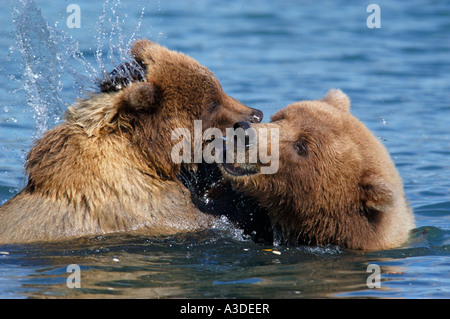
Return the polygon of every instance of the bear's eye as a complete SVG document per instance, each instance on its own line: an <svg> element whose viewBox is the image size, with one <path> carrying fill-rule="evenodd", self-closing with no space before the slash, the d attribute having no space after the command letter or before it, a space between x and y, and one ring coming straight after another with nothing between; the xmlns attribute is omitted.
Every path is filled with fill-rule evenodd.
<svg viewBox="0 0 450 319"><path fill-rule="evenodd" d="M296 141L294 145L295 148L298 154L298 155L303 156L307 156L308 154L307 144L305 140L301 139L297 141Z"/></svg>
<svg viewBox="0 0 450 319"><path fill-rule="evenodd" d="M220 102L217 100L212 101L208 106L207 109L210 113L212 113L220 106Z"/></svg>

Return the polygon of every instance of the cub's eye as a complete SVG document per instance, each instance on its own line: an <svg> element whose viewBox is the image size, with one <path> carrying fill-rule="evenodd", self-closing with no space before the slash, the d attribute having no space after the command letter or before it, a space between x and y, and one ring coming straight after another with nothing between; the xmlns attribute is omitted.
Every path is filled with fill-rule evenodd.
<svg viewBox="0 0 450 319"><path fill-rule="evenodd" d="M301 140L296 141L294 145L295 148L298 154L298 155L303 156L307 156L308 154L307 143L303 139L299 139Z"/></svg>

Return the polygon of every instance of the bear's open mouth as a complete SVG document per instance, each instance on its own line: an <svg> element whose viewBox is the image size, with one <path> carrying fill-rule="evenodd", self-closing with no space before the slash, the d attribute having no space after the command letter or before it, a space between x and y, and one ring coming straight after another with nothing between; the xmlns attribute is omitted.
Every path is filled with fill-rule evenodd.
<svg viewBox="0 0 450 319"><path fill-rule="evenodd" d="M229 174L234 176L253 175L258 173L259 171L256 165L247 164L243 164L229 163L224 162L226 163L222 163L222 166L225 172Z"/></svg>
<svg viewBox="0 0 450 319"><path fill-rule="evenodd" d="M248 163L236 163L232 161L227 161L226 137L223 140L223 161L220 166L222 167L222 171L228 175L234 176L238 176L253 175L259 173L259 168L256 164ZM252 145L248 145L248 141L246 139L245 144L246 149Z"/></svg>

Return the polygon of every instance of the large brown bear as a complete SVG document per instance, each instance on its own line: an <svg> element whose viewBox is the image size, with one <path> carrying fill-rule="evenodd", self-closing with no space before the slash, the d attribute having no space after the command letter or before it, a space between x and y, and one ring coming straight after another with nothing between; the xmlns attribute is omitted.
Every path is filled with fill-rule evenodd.
<svg viewBox="0 0 450 319"><path fill-rule="evenodd" d="M251 124L239 123L235 127L260 129L265 128L270 139L270 129L279 133L279 150L273 142L262 140L273 155L278 151L279 156L273 156L274 167L279 168L275 174L262 174L261 169L264 165L259 161L255 163L225 163L220 166L224 176L238 191L254 198L267 211L273 226L277 230L291 243L322 245L333 244L353 249L378 250L399 246L407 240L409 231L414 227L414 218L405 198L401 179L386 149L376 137L357 119L350 112L350 100L341 90L330 90L324 99L313 101L304 101L292 104L273 115L270 123ZM247 153L257 144L253 142L253 146L247 145Z"/></svg>
<svg viewBox="0 0 450 319"><path fill-rule="evenodd" d="M191 58L146 40L139 40L133 46L131 52L136 61L118 67L100 86L102 92L93 95L88 99L78 101L66 111L64 123L49 131L37 142L28 155L26 165L28 184L21 192L0 207L0 243L23 243L39 241L57 241L83 236L127 231L155 235L191 231L211 226L214 218L199 211L191 202L190 193L176 178L181 165L171 160L171 148L178 141L172 141L171 136L174 129L181 127L192 131L194 120L201 119L204 128L213 127L223 128L240 120L259 122L263 115L260 111L247 107L224 93L218 81L210 71Z"/></svg>

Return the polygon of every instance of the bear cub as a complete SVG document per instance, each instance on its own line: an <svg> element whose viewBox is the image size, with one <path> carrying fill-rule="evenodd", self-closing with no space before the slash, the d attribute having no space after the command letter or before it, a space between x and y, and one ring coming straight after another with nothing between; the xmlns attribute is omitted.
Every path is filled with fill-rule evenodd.
<svg viewBox="0 0 450 319"><path fill-rule="evenodd" d="M350 99L340 90L329 90L325 98L318 100L293 103L273 115L270 123L237 123L236 127L247 129L251 127L257 131L262 128L279 130L278 149L271 149L270 152L278 152L278 156L273 157L279 169L273 174L261 174L261 169L265 164L258 161L254 163L223 163L220 167L224 177L239 192L254 199L267 213L273 228L282 233L287 242L298 244L323 245L336 245L353 249L378 250L392 248L403 244L408 238L409 231L414 228L414 216L406 200L401 179L385 147L369 130L366 126L350 113ZM257 145L253 144L245 146L247 154ZM270 140L265 145L272 145Z"/></svg>

